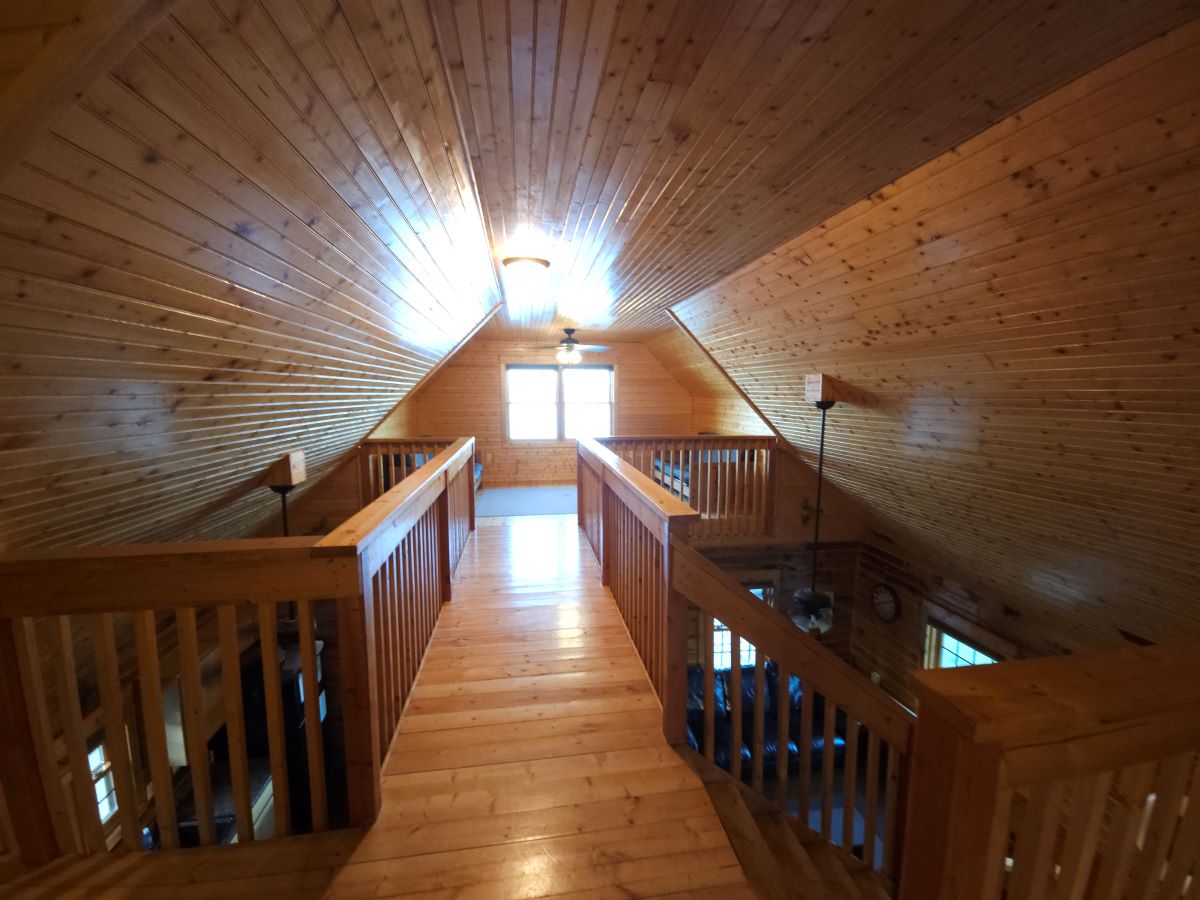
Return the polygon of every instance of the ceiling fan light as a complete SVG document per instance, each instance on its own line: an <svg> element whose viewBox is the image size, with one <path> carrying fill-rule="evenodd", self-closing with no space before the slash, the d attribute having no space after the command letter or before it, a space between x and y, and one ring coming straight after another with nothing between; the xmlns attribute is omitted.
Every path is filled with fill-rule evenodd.
<svg viewBox="0 0 1200 900"><path fill-rule="evenodd" d="M582 355L580 351L573 347L560 347L556 353L556 358L559 363L563 365L575 365L582 361Z"/></svg>

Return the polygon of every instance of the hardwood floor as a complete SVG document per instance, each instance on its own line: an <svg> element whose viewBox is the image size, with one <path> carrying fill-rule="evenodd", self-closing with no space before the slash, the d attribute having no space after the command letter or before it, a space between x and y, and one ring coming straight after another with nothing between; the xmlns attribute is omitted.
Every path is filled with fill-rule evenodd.
<svg viewBox="0 0 1200 900"><path fill-rule="evenodd" d="M176 851L59 863L19 883L17 897L344 898L411 895L498 898L548 896L629 897L684 895L722 897L753 896L699 778L663 741L656 699L590 551L581 539L574 515L481 519L455 577L453 602L444 609L384 770L382 813L373 828L270 841L247 847Z"/></svg>

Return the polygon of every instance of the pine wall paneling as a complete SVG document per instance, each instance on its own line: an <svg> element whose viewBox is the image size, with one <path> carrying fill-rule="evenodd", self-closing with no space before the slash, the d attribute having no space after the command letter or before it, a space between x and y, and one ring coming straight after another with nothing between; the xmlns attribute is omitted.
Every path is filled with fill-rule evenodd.
<svg viewBox="0 0 1200 900"><path fill-rule="evenodd" d="M696 431L723 434L764 435L771 433L769 427L735 390L724 373L680 330L673 328L647 341L647 348L693 397L694 426Z"/></svg>
<svg viewBox="0 0 1200 900"><path fill-rule="evenodd" d="M546 483L574 483L576 476L576 442L511 442L507 439L502 381L504 366L509 363L554 363L553 351L531 349L530 345L488 340L481 336L464 347L452 360L395 412L403 421L390 416L372 436L378 437L399 436L475 436L484 467L484 483L489 486ZM692 434L692 397L642 344L612 344L612 352L587 354L585 363L614 365L616 384L615 430L617 434L680 435Z"/></svg>
<svg viewBox="0 0 1200 900"><path fill-rule="evenodd" d="M305 449L312 477L317 480L497 303L499 290L464 150L428 18L419 3L378 11L364 0L178 1L156 29L63 113L0 184L0 542L6 548L248 533L275 509L275 495L254 485L259 472L287 450Z"/></svg>
<svg viewBox="0 0 1200 900"><path fill-rule="evenodd" d="M933 550L939 565L987 597L979 617L1020 644L1022 635L1070 648L1119 642L1121 627L1155 641L1200 634L1195 539L1200 527L1196 498L1200 461L1200 396L1195 388L1200 358L1197 191L1200 187L1200 28L1191 23L1081 78L782 246L674 310L772 422L810 460L815 454L819 415L802 400L804 374L824 371L867 393L866 403L838 406L830 413L827 471L832 481L870 508L881 532Z"/></svg>
<svg viewBox="0 0 1200 900"><path fill-rule="evenodd" d="M639 330L665 326L661 312L1044 94L1198 13L1194 4L1172 0L1129 3L1116 0L1012 0L984 5L968 0L833 0L818 3L664 0L660 2L534 3L529 0L468 0L432 4L438 35L478 182L490 239L501 254L546 256L555 286L544 303L509 304L498 337L524 339L532 327L551 339L563 325L610 327L609 340L642 339Z"/></svg>

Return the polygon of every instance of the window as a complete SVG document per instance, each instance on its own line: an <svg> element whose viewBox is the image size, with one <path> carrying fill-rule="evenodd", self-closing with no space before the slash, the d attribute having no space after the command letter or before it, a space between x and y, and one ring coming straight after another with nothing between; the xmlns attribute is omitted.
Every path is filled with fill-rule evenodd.
<svg viewBox="0 0 1200 900"><path fill-rule="evenodd" d="M713 621L713 664L714 670L728 670L732 668L732 636L728 627L718 620ZM756 662L756 648L743 639L740 643L740 667L754 666Z"/></svg>
<svg viewBox="0 0 1200 900"><path fill-rule="evenodd" d="M505 375L509 439L517 441L571 440L582 437L606 437L612 435L613 415L613 370L611 366L512 366L507 367Z"/></svg>
<svg viewBox="0 0 1200 900"><path fill-rule="evenodd" d="M116 813L118 808L115 790L115 784L111 769L111 764L107 756L104 744L100 743L88 753L88 762L92 775L99 814L102 823L107 823Z"/></svg>
<svg viewBox="0 0 1200 900"><path fill-rule="evenodd" d="M962 637L937 624L929 623L926 630L925 668L950 668L989 664L999 662L999 658L971 643Z"/></svg>

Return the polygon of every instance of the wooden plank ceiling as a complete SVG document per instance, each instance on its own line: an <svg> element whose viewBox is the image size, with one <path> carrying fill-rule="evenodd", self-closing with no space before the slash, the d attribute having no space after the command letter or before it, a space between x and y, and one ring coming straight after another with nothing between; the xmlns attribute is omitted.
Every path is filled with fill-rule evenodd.
<svg viewBox="0 0 1200 900"><path fill-rule="evenodd" d="M979 590L977 614L1005 635L1051 637L1066 648L1121 641L1121 630L1158 642L1200 636L1200 577L1196 556L1200 521L1200 181L1200 26L1192 22L1088 75L863 200L675 308L677 313L765 414L802 453L814 454L818 414L802 400L805 373L831 373L867 395L866 402L836 407L829 415L827 470L832 481L870 507L885 533L927 548Z"/></svg>
<svg viewBox="0 0 1200 900"><path fill-rule="evenodd" d="M608 0L450 0L432 4L493 246L499 255L534 254L551 260L552 285L542 297L511 294L502 319L489 332L495 339L553 338L564 324L618 330L608 339L640 339L645 329L666 327L662 311L1058 86L1196 13L1195 5L1173 0L1139 2L1014 0L983 5L973 0L657 0L651 3Z"/></svg>
<svg viewBox="0 0 1200 900"><path fill-rule="evenodd" d="M302 447L318 477L480 321L501 297L494 258L517 251L551 257L554 288L540 304L514 292L489 338L547 341L564 323L596 326L584 340L645 339L667 326L663 311L1062 84L1196 14L1196 4L1179 0L974 3L970 0L658 0L652 3L604 0L142 0L6 4L0 36L35 31L45 46L32 54L0 39L0 107L42 124L0 151L0 548L247 533L274 504L269 493L248 490L269 461ZM73 52L112 44L111 58L80 94L69 78ZM109 9L128 20L139 40L117 41ZM46 70L46 108L36 104L38 63ZM94 24L109 44L83 40Z"/></svg>
<svg viewBox="0 0 1200 900"><path fill-rule="evenodd" d="M0 183L0 544L13 547L241 533L276 502L266 489L246 493L256 476L284 451L304 448L315 476L346 451L500 300L469 167L424 6L349 0L180 0L153 32L69 107Z"/></svg>

